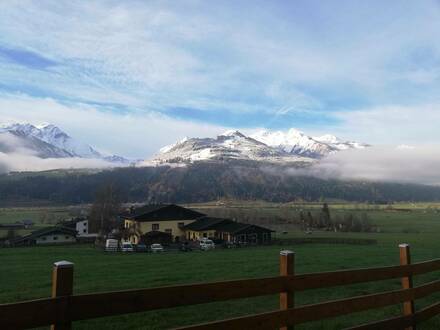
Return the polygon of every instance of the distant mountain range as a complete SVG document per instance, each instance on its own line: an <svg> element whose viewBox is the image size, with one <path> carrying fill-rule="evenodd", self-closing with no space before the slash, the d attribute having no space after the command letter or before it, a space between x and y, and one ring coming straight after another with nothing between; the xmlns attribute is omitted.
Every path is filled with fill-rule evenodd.
<svg viewBox="0 0 440 330"><path fill-rule="evenodd" d="M158 155L153 158L152 162L157 164L170 163L190 163L204 161L219 161L231 159L238 160L248 160L264 162L289 164L287 163L310 163L328 155L342 150L353 149L362 149L368 147L367 144L349 141L343 141L332 135L326 135L318 137L311 137L295 129L290 129L288 132L263 130L248 136L238 131L228 131L214 138L186 138L169 146L163 147Z"/></svg>
<svg viewBox="0 0 440 330"><path fill-rule="evenodd" d="M75 158L98 159L117 164L125 165L131 162L122 156L112 155L106 155L98 151L89 145L79 141L72 137L56 126L51 124L35 125L27 123L14 123L12 124L0 124L0 152L8 154L29 154L41 158Z"/></svg>
<svg viewBox="0 0 440 330"><path fill-rule="evenodd" d="M214 138L186 138L171 145L163 147L156 156L143 162L129 160L122 156L103 154L91 146L72 137L58 127L51 124L35 125L27 123L15 123L11 124L0 124L0 152L7 154L27 154L44 159L49 158L72 158L97 159L105 161L117 166L125 166L133 163L142 165L185 164L197 162L235 160L298 166L311 164L332 153L348 149L363 149L369 145L350 141L343 141L332 135L326 135L318 137L311 137L295 129L291 129L285 132L264 130L248 135L235 130L228 131Z"/></svg>
<svg viewBox="0 0 440 330"><path fill-rule="evenodd" d="M325 156L343 150L368 148L367 144L341 140L331 135L312 137L292 128L286 132L264 130L247 135L237 131L228 131L214 138L186 138L174 144L162 148L156 157L135 166L125 166L131 162L124 157L104 154L89 145L78 141L54 125L6 124L0 126L0 201L8 204L43 202L70 203L89 203L93 201L97 188L112 182L119 188L122 201L173 202L201 202L226 198L283 202L299 200L318 201L327 198L339 200L378 202L397 201L440 201L440 187L380 182L340 180L336 177L314 177L313 172L303 171L304 167L316 164ZM45 163L46 159L62 159L67 166L60 170L42 171L30 174L14 170L13 166L2 169L2 159L20 162L30 162L35 160L15 155L30 155ZM104 160L114 165L106 169L69 168L76 158ZM302 168L292 173L292 168Z"/></svg>

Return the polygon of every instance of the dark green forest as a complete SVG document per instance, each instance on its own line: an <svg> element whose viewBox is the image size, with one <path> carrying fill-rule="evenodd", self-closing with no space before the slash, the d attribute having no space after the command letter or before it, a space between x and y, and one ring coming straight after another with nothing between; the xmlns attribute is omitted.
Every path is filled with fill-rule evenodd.
<svg viewBox="0 0 440 330"><path fill-rule="evenodd" d="M97 190L101 187L111 184L117 187L122 202L163 202L184 203L203 202L226 198L249 200L262 200L274 202L286 202L298 200L311 201L319 201L332 199L350 201L384 203L394 201L440 201L440 187L423 185L356 181L327 180L311 177L286 175L282 168L266 168L255 164L227 163L200 163L182 167L170 167L166 166L135 168L121 168L99 171L64 170L33 173L13 173L0 175L0 200L2 204L8 204L32 202L44 202L64 204L89 203L93 201Z"/></svg>

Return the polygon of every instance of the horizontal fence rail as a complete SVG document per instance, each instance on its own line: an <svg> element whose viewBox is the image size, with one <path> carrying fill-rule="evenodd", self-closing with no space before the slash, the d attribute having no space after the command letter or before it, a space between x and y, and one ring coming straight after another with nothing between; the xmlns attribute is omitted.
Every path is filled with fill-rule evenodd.
<svg viewBox="0 0 440 330"><path fill-rule="evenodd" d="M287 271L289 264L283 265L281 274L292 274L272 277L163 287L77 295L72 295L73 264L62 262L54 264L52 298L43 299L7 304L0 304L0 329L13 329L28 328L51 325L53 329L67 329L73 321L191 305L276 294L280 294L280 310L186 327L179 329L270 329L283 328L307 322L320 320L402 303L413 306L413 301L427 296L440 290L440 281L431 282L416 287L402 286L403 289L300 306L293 306L293 292L399 278L411 285L413 276L440 270L440 259L405 265L401 255L402 265L383 267L293 275L293 259L281 259L281 265L288 260L292 260L291 271ZM423 309L405 315L354 327L349 329L407 329L440 313L440 302ZM407 255L409 262L409 246L405 246Z"/></svg>
<svg viewBox="0 0 440 330"><path fill-rule="evenodd" d="M284 324L296 325L307 322L350 314L376 308L384 307L415 299L422 298L432 293L440 291L440 281L435 281L413 289L399 290L350 298L337 300L310 305L306 305L295 308L282 311L276 311L260 314L241 317L193 326L184 327L178 329L193 330L247 329L274 329L280 327Z"/></svg>

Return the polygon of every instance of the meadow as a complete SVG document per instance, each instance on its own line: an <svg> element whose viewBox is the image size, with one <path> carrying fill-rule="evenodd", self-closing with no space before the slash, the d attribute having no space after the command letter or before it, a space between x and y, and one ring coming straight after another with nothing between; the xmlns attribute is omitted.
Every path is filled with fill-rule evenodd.
<svg viewBox="0 0 440 330"><path fill-rule="evenodd" d="M300 273L391 265L398 264L398 243L407 243L411 245L413 262L440 258L440 216L437 204L408 204L394 205L393 209L359 204L330 204L333 216L342 215L347 212L367 212L370 220L379 228L379 232L357 233L314 231L312 237L342 237L375 239L378 244L370 245L327 244L310 244L276 245L225 250L182 252L167 252L163 254L108 254L87 245L0 249L0 303L11 302L49 296L51 268L53 261L66 260L75 263L74 293L98 292L188 283L245 278L252 278L278 275L279 250L288 249L296 252L296 272ZM74 323L74 329L165 329L200 322L277 309L278 296L262 297L165 310L84 321ZM286 205L249 203L224 205L192 205L192 207L214 214L223 213L252 216L253 211L268 218L276 216L279 230L276 234L277 238L310 237L290 221L300 209L320 210L321 204ZM400 280L378 282L309 291L296 295L296 303L300 305L326 300L396 289L400 288ZM339 329L372 320L385 318L401 314L401 305L378 309L296 327L296 329ZM435 318L421 325L418 329L440 329L440 318ZM417 309L440 299L440 295L436 294L416 302ZM431 274L415 277L415 284L437 279L440 273ZM0 221L8 217L8 212L18 214L27 210L12 210L2 209Z"/></svg>

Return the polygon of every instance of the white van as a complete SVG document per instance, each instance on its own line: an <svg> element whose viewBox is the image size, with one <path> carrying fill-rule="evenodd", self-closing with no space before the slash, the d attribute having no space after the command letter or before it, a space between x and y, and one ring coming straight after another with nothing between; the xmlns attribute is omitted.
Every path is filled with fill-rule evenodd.
<svg viewBox="0 0 440 330"><path fill-rule="evenodd" d="M108 252L116 252L118 251L119 241L115 239L107 239L106 242L105 247L105 251Z"/></svg>
<svg viewBox="0 0 440 330"><path fill-rule="evenodd" d="M215 243L210 239L204 238L200 240L200 249L205 251L208 250L216 248L215 247Z"/></svg>
<svg viewBox="0 0 440 330"><path fill-rule="evenodd" d="M134 252L134 245L133 247L132 243L128 242L123 242L122 244L121 251L124 252Z"/></svg>

